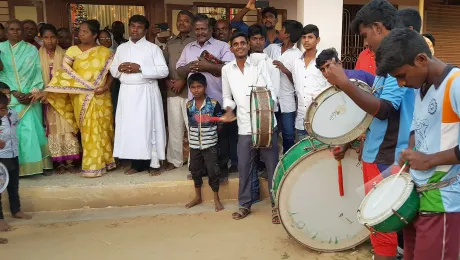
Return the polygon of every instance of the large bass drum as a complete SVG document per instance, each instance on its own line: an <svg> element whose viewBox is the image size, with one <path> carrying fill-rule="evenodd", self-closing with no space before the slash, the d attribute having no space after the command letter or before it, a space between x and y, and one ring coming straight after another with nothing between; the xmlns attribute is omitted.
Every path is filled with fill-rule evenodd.
<svg viewBox="0 0 460 260"><path fill-rule="evenodd" d="M335 86L326 89L316 97L314 101L308 109L305 118L305 128L307 132L322 142L331 145L340 145L351 142L356 139L367 130L373 120L373 116L368 114L357 105L341 90ZM372 89L365 82L354 79L349 80L357 87L367 92L372 96Z"/></svg>
<svg viewBox="0 0 460 260"><path fill-rule="evenodd" d="M341 251L356 247L368 239L369 231L359 223L356 217L356 211L365 196L364 190L362 170L357 164L357 153L350 148L342 162L343 174L344 197L339 195L337 175L337 162L331 154L329 146L313 138L306 138L291 148L281 159L275 171L272 194L279 212L281 222L288 234L301 244L311 249L323 252L332 252Z"/></svg>

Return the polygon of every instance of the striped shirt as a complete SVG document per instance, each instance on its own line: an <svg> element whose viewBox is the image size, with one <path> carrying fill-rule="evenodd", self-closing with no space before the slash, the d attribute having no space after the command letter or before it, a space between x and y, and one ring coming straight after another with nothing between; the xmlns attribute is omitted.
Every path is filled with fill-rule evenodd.
<svg viewBox="0 0 460 260"><path fill-rule="evenodd" d="M220 117L222 114L222 110L220 104L216 100L206 96L201 108L196 107L195 98L187 102L187 113L189 125L189 145L191 149L203 150L211 147L217 145L218 141L218 132L217 134L218 122L201 122L200 124L198 117L203 116Z"/></svg>
<svg viewBox="0 0 460 260"><path fill-rule="evenodd" d="M415 134L415 146L418 151L427 154L434 154L443 151L449 150L459 145L460 138L460 69L448 66L444 73L444 79L442 83L439 87L431 86L422 97L421 89L417 90L415 101L415 109L411 129L411 133ZM443 181L447 181L456 178L453 184L443 188L426 191L420 197L420 211L433 212L460 212L460 184L459 180L460 164L455 165L440 165L428 170L422 171L409 169L415 183L421 185Z"/></svg>

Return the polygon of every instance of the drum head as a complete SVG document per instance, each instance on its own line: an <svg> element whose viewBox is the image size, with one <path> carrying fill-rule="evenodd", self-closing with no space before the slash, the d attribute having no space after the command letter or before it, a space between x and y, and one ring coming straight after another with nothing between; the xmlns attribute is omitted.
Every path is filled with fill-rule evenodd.
<svg viewBox="0 0 460 260"><path fill-rule="evenodd" d="M314 137L323 142L332 145L337 145L351 142L360 136L368 128L374 118L359 107L341 90L334 86L325 90L319 95L308 109L305 120L305 127ZM361 81L352 79L351 81L358 87L370 93L371 89L367 84Z"/></svg>
<svg viewBox="0 0 460 260"><path fill-rule="evenodd" d="M382 222L393 214L392 209L397 210L402 206L412 192L414 185L409 174L405 173L398 176L394 175L390 176L383 180L372 189L361 203L358 213L358 219L361 224L366 224L370 226L373 226Z"/></svg>
<svg viewBox="0 0 460 260"><path fill-rule="evenodd" d="M280 186L277 199L281 222L289 235L308 248L323 252L333 252L346 250L355 247L368 239L369 231L359 223L356 217L356 211L364 197L363 177L361 168L357 164L357 155L355 151L348 151L342 162L343 174L344 196L339 195L337 163L327 148L312 153L299 161L289 169L289 173L284 178ZM358 194L359 187L363 188Z"/></svg>
<svg viewBox="0 0 460 260"><path fill-rule="evenodd" d="M0 164L0 193L2 192L6 189L9 182L9 176L7 168L1 163Z"/></svg>

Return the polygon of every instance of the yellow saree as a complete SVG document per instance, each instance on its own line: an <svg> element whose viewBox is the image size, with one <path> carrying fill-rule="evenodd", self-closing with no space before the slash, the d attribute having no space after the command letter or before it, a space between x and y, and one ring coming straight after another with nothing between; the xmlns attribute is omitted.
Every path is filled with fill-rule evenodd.
<svg viewBox="0 0 460 260"><path fill-rule="evenodd" d="M101 95L95 95L94 90L102 86L106 83L107 77L113 56L110 50L102 46L98 46L82 52L78 46L73 46L67 50L62 64L62 68L56 72L51 81L45 89L46 92L50 92L48 96L48 101L69 123L76 131L81 131L81 139L83 148L82 169L84 177L100 177L108 170L115 168L115 162L113 156L113 140L114 136L113 119L113 111L110 92L107 92ZM53 93L66 93L70 95L53 95Z"/></svg>

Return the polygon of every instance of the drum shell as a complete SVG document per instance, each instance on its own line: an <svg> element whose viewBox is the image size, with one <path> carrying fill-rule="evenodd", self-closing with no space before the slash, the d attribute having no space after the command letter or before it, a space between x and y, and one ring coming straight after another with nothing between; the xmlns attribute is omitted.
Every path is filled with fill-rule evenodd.
<svg viewBox="0 0 460 260"><path fill-rule="evenodd" d="M414 188L405 203L397 210L395 210L397 214L393 214L388 218L382 222L371 227L375 231L385 233L398 232L402 230L403 228L407 226L406 222L410 223L414 220L417 215L420 206L420 202L419 195L415 188ZM405 222L400 217L404 218Z"/></svg>
<svg viewBox="0 0 460 260"><path fill-rule="evenodd" d="M274 114L274 103L271 97L271 91L264 87L254 87L251 91L250 100L251 110L250 108L252 140L254 148L270 148L272 144L272 138L274 126L275 119Z"/></svg>

